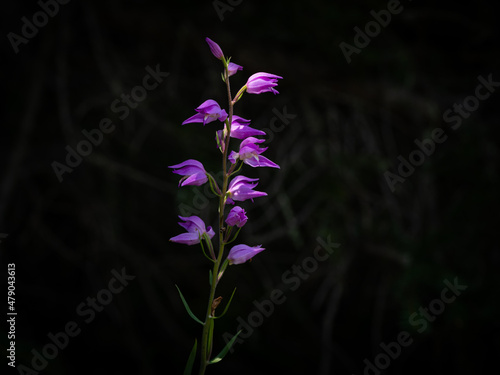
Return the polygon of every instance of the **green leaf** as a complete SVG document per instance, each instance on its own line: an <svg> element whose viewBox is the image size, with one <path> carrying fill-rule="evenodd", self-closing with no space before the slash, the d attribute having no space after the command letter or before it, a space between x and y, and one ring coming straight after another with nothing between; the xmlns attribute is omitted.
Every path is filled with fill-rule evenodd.
<svg viewBox="0 0 500 375"><path fill-rule="evenodd" d="M232 239L227 242L225 242L226 245L231 243L235 241L242 228L241 226L234 235Z"/></svg>
<svg viewBox="0 0 500 375"><path fill-rule="evenodd" d="M225 258L227 259L224 261L218 274L217 280L219 281L222 277L229 264L229 259Z"/></svg>
<svg viewBox="0 0 500 375"><path fill-rule="evenodd" d="M182 301L187 311L191 318L202 325L205 324L195 316L192 312L182 294L178 286L176 285L175 285L180 295Z"/></svg>
<svg viewBox="0 0 500 375"><path fill-rule="evenodd" d="M222 317L223 316L224 316L228 309L231 302L236 291L236 287L233 291L232 295L231 295L230 299L226 305L226 306L224 310L221 315L220 315L216 317L214 315L214 319L217 319Z"/></svg>
<svg viewBox="0 0 500 375"><path fill-rule="evenodd" d="M195 342L193 347L188 358L185 369L183 375L191 375L192 371L193 364L195 359L197 348L197 341L195 338Z"/></svg>
<svg viewBox="0 0 500 375"><path fill-rule="evenodd" d="M241 329L236 335L232 337L232 338L221 351L214 359L209 362L209 364L214 364L219 362L223 359L234 343L238 336L242 331Z"/></svg>
<svg viewBox="0 0 500 375"><path fill-rule="evenodd" d="M200 242L199 242L201 246L202 250L203 253L205 257L213 263L214 261L213 259L209 257L205 250L204 245L203 247L203 242L201 241L203 237L200 236Z"/></svg>
<svg viewBox="0 0 500 375"><path fill-rule="evenodd" d="M212 280L213 276L211 268L209 271L209 285L212 286Z"/></svg>
<svg viewBox="0 0 500 375"><path fill-rule="evenodd" d="M220 197L221 194L220 189L217 183L214 178L211 174L207 172L206 175L208 178L211 190L216 196ZM222 144L220 144L219 137L216 137L218 146L220 149L222 146Z"/></svg>

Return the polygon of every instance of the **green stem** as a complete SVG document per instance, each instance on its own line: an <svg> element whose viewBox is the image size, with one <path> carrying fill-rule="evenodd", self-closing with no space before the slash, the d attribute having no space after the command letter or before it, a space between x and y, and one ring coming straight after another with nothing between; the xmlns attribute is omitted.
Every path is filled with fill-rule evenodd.
<svg viewBox="0 0 500 375"><path fill-rule="evenodd" d="M228 151L234 103L231 99L231 94L228 71L226 65L225 70L225 79L229 101L229 111L227 127L228 133L225 140L225 147L224 147L222 167L223 173L223 182L221 194L219 197L219 251L212 270L212 281L209 296L208 304L202 333L201 350L200 355L201 359L199 375L204 375L209 359L208 348L212 348L212 343L207 341L212 338L209 336L209 332L211 320L215 318L212 315L212 305L214 300L216 287L218 282L219 270L222 261L224 250L224 230L224 209L228 185L229 175L227 168L227 155Z"/></svg>
<svg viewBox="0 0 500 375"><path fill-rule="evenodd" d="M208 342L209 336L210 320L213 319L212 312L212 304L214 299L218 273L219 271L220 262L216 260L212 273L212 279L209 298L209 302L207 307L206 318L203 326L201 346L201 359L200 370L199 374L204 375L208 363L207 352L209 347L211 347Z"/></svg>

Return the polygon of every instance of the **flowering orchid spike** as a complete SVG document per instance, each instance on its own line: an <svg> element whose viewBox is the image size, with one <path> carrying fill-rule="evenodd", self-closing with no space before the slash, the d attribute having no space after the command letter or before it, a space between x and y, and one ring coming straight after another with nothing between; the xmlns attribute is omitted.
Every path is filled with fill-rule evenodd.
<svg viewBox="0 0 500 375"><path fill-rule="evenodd" d="M235 245L230 251L227 258L230 265L235 264L235 265L244 263L248 260L253 258L256 255L266 249L261 247L262 245L251 247L247 245L241 244L239 245Z"/></svg>
<svg viewBox="0 0 500 375"><path fill-rule="evenodd" d="M253 190L258 184L258 178L254 179L239 175L232 180L229 185L227 202L232 205L236 201L244 201L250 198L253 203L253 199L258 197L267 196L267 193Z"/></svg>
<svg viewBox="0 0 500 375"><path fill-rule="evenodd" d="M242 228L248 220L245 210L237 205L226 209L226 204L234 205L238 201L252 200L259 197L267 196L266 192L254 190L257 186L259 179L246 177L239 174L244 163L253 167L265 167L280 168L277 164L261 155L268 149L259 145L266 141L255 137L267 135L265 131L250 128L250 120L234 115L234 104L242 98L244 93L255 94L270 92L277 95L278 80L283 77L273 74L261 72L251 75L246 82L233 97L229 78L244 68L231 61L231 57L225 57L221 47L208 37L204 38L213 56L221 61L224 68L221 75L227 89L228 103L227 112L214 100L210 99L205 101L195 109L195 114L183 121L182 125L190 123L201 123L205 125L218 120L224 125L215 128L217 145L222 154L222 187L219 187L213 176L207 172L201 162L191 159L168 167L181 177L178 186L194 185L199 187L208 181L213 194L218 198L219 250L216 255L212 241L215 233L211 226L207 227L202 219L197 216L181 217L178 224L186 230L169 241L189 245L200 244L204 255L214 266L209 272L210 295L204 321L197 318L191 311L179 289L179 293L188 313L194 320L203 325L201 347L198 351L196 342L191 352L184 374L191 373L196 353L200 354L199 374L204 375L208 365L219 362L228 352L242 330L230 339L217 356L212 357L215 320L225 314L233 297L234 291L221 316L215 316L216 309L222 297L216 297L216 288L229 265L237 265L252 260L254 256L265 250L262 245L252 246L241 244L232 247L226 257L224 249L229 249L236 240ZM238 150L230 151L230 138L241 140Z"/></svg>
<svg viewBox="0 0 500 375"><path fill-rule="evenodd" d="M205 227L203 220L196 216L185 217L179 216L180 219L184 221L184 223L180 222L178 224L187 230L187 233L184 233L171 238L170 237L170 241L174 242L181 243L188 245L193 245L199 243L205 233L209 236L210 240L215 234L215 233L211 227Z"/></svg>
<svg viewBox="0 0 500 375"><path fill-rule="evenodd" d="M183 176L179 182L179 186L183 186L190 185L200 186L204 184L208 181L207 173L204 168L201 162L191 159L179 164L168 167L174 169L172 172Z"/></svg>
<svg viewBox="0 0 500 375"><path fill-rule="evenodd" d="M205 39L212 53L216 58L221 60L224 61L224 55L219 45L207 37Z"/></svg>
<svg viewBox="0 0 500 375"><path fill-rule="evenodd" d="M256 143L261 143L265 141L264 139L258 139L253 137L249 137L241 142L240 146L239 153L232 151L228 158L232 164L235 164L238 159L243 161L244 163L253 167L267 167L280 168L278 165L267 158L261 155L268 148L260 148Z"/></svg>
<svg viewBox="0 0 500 375"><path fill-rule="evenodd" d="M209 99L204 102L198 107L196 108L197 114L189 118L182 122L182 126L188 123L202 123L205 125L216 120L223 122L227 119L227 114L225 110L221 108L217 102L213 100Z"/></svg>

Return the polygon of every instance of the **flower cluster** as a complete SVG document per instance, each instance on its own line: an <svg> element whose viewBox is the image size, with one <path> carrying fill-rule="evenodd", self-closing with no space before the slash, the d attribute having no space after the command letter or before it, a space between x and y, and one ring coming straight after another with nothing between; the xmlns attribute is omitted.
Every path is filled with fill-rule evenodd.
<svg viewBox="0 0 500 375"><path fill-rule="evenodd" d="M252 94L271 93L278 94L276 87L281 76L261 72L251 75L234 97L232 97L229 83L229 78L244 68L230 61L224 54L219 45L210 39L206 38L211 53L223 63L224 69L222 77L227 87L229 105L226 112L214 99L207 99L195 109L195 114L183 121L182 125L201 122L204 126L211 123L222 124L221 128L215 129L215 138L217 146L222 155L223 177L221 187L199 160L189 159L181 163L169 166L175 174L182 176L179 182L179 187L191 185L200 186L209 183L212 191L219 199L218 251L214 250L212 240L216 232L198 216L178 217L183 221L178 223L187 231L171 238L170 241L188 245L200 244L204 255L214 264L209 276L211 289L205 322L201 322L191 311L181 293L182 300L190 316L203 326L201 346L201 363L200 374L204 373L205 368L210 362L215 311L222 297L214 298L217 285L228 266L241 264L251 260L257 254L265 250L261 245L251 246L244 244L233 245L224 259L225 246L235 241L241 229L249 219L243 207L236 206L234 202L243 202L268 195L264 192L256 190L259 179L238 175L244 164L253 167L262 167L281 168L262 154L268 149L259 146L266 140L257 137L265 135L266 132L250 127L251 121L233 114L234 105L240 100L245 92ZM241 141L238 146L230 150L230 139ZM190 373L194 356L191 355L185 373ZM232 206L227 213L228 205ZM192 350L196 351L196 344ZM225 309L229 306L230 300ZM226 348L222 351L227 352Z"/></svg>
<svg viewBox="0 0 500 375"><path fill-rule="evenodd" d="M262 155L267 148L261 148L258 144L266 141L255 137L265 135L263 131L255 129L249 126L251 121L236 115L229 115L215 100L209 99L196 108L196 114L183 121L182 125L190 123L201 123L205 125L217 120L224 124L223 129L216 130L216 141L221 152L226 156L226 147L229 143L229 137L241 140L237 152L233 150L227 157L231 165L229 171L224 171L228 176L233 174L240 168L239 163L244 163L252 167L265 167L280 168L277 164ZM222 191L213 178L205 169L202 163L196 160L190 159L178 164L170 166L176 174L183 176L179 182L179 186L193 185L201 186L209 180L219 198ZM236 176L230 181L223 197L223 204L234 204L234 201L244 201L268 195L264 192L254 190L258 183L258 179L254 179L243 176ZM275 88L282 77L274 74L260 72L250 76L245 84L230 103L231 107L241 98L244 92L251 94L259 94L267 92L279 94ZM210 240L214 234L206 231L204 222L199 217L193 216L189 218L180 218L191 224L179 223L189 232L171 238L171 241L190 245L202 241L204 233L208 233ZM230 251L228 257L230 264L240 264L251 258L264 249L258 246L236 245ZM244 68L226 59L219 45L210 39L206 38L210 50L215 57L223 62L225 68L224 81ZM244 209L235 206L227 215L226 222L230 227L235 226L241 228L246 222L247 218Z"/></svg>

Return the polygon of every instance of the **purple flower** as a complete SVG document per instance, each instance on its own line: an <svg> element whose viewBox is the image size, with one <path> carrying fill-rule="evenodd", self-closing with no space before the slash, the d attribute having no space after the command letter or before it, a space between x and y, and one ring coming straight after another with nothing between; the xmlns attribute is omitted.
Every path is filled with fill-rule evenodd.
<svg viewBox="0 0 500 375"><path fill-rule="evenodd" d="M218 119L219 121L223 122L227 119L227 114L225 110L220 108L220 107L216 101L209 99L196 108L197 114L185 120L182 124L183 125L187 123L202 123L205 125Z"/></svg>
<svg viewBox="0 0 500 375"><path fill-rule="evenodd" d="M236 226L240 228L245 225L245 222L246 224L248 217L247 219L246 213L244 209L238 206L235 206L235 207L231 209L225 221L230 226Z"/></svg>
<svg viewBox="0 0 500 375"><path fill-rule="evenodd" d="M252 258L256 255L266 249L261 247L262 245L251 247L247 245L241 244L239 245L235 245L230 251L227 258L229 260L229 264L235 264L235 265L244 263L248 260Z"/></svg>
<svg viewBox="0 0 500 375"><path fill-rule="evenodd" d="M247 124L250 124L250 120L245 119L242 117L233 114L233 118L231 124L231 137L238 139L243 139L257 135L266 135L266 132L252 128ZM217 135L219 142L222 141L222 137L223 131L218 129ZM224 136L227 132L224 128Z"/></svg>
<svg viewBox="0 0 500 375"><path fill-rule="evenodd" d="M250 94L260 94L266 92L272 92L275 94L279 93L274 87L278 85L277 80L283 77L272 74L261 72L251 75L246 84L247 89L245 90Z"/></svg>
<svg viewBox="0 0 500 375"><path fill-rule="evenodd" d="M179 164L168 167L174 169L173 172L182 176L178 186L193 185L200 186L207 182L208 178L205 170L202 164L198 161L190 159Z"/></svg>
<svg viewBox="0 0 500 375"><path fill-rule="evenodd" d="M228 68L228 76L231 76L237 73L238 70L242 70L243 68L243 67L237 64L230 62L229 61Z"/></svg>
<svg viewBox="0 0 500 375"><path fill-rule="evenodd" d="M171 238L170 237L170 241L184 244L191 245L199 243L202 236L205 233L211 238L216 234L210 226L205 229L205 223L199 217L195 216L186 217L178 216L181 220L185 221L184 223L180 222L178 224L187 230L187 233L184 233Z"/></svg>
<svg viewBox="0 0 500 375"><path fill-rule="evenodd" d="M238 139L244 139L252 136L261 135L265 135L267 134L263 131L255 129L249 126L250 121L234 114L232 118L231 133L231 137ZM226 129L222 130L217 131L216 139L219 146L223 145L222 146L222 151L224 151L224 141L223 134L224 138L227 133Z"/></svg>
<svg viewBox="0 0 500 375"><path fill-rule="evenodd" d="M224 59L224 55L219 45L207 37L206 39L205 39L208 44L213 55L218 59L222 60Z"/></svg>
<svg viewBox="0 0 500 375"><path fill-rule="evenodd" d="M264 139L258 139L253 137L249 137L241 142L240 146L239 153L232 151L228 158L231 162L231 163L235 164L238 159L243 161L244 163L253 167L267 167L280 168L278 165L260 154L264 152L268 148L260 148L256 143L261 143L265 141Z"/></svg>
<svg viewBox="0 0 500 375"><path fill-rule="evenodd" d="M232 127L236 125L239 125L246 126L250 124L251 120L242 118L242 117L235 115L233 115L232 118Z"/></svg>
<svg viewBox="0 0 500 375"><path fill-rule="evenodd" d="M238 139L244 139L251 136L261 135L265 135L267 134L263 131L252 128L249 125L250 121L234 114L232 118L231 131L231 137Z"/></svg>
<svg viewBox="0 0 500 375"><path fill-rule="evenodd" d="M267 193L253 190L258 184L258 183L254 181L258 181L258 179L253 179L243 176L239 175L232 180L229 184L228 192L229 196L227 202L234 205L234 201L243 201L249 199L253 202L253 198L255 198L263 196L267 196Z"/></svg>

